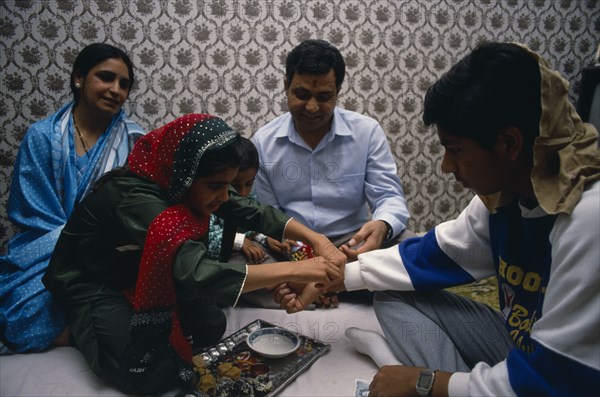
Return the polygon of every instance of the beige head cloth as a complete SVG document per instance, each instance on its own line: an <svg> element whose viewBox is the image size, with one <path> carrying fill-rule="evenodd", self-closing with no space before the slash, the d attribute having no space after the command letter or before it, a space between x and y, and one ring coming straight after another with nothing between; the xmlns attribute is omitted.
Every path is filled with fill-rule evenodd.
<svg viewBox="0 0 600 397"><path fill-rule="evenodd" d="M534 143L533 152L534 165L531 174L532 185L539 204L548 214L565 213L569 214L579 200L586 184L592 181L600 179L600 151L598 145L598 133L593 125L583 122L568 99L568 82L557 72L551 69L546 61L523 44L513 43L520 46L538 61L541 75L541 99L542 111L539 128L540 132ZM481 197L489 210L494 213L496 207L506 202L506 197L500 192L492 196Z"/></svg>

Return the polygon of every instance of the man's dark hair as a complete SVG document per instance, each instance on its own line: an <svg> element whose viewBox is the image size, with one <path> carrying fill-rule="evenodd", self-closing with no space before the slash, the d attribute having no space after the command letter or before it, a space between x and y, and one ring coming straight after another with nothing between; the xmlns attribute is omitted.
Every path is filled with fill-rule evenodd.
<svg viewBox="0 0 600 397"><path fill-rule="evenodd" d="M338 90L343 82L345 75L345 63L343 58L338 49L327 42L323 40L310 39L304 41L294 48L288 55L286 59L286 77L288 84L291 82L295 73L302 74L322 75L327 73L333 68L335 75L335 83Z"/></svg>
<svg viewBox="0 0 600 397"><path fill-rule="evenodd" d="M479 46L468 55L464 57L427 90L425 97L423 120L426 125L436 124L448 133L472 139L485 149L490 149L496 141L498 133L504 128L512 126L520 129L527 145L532 146L535 138L539 133L539 124L541 116L541 78L538 62L519 45L506 43L486 43Z"/></svg>
<svg viewBox="0 0 600 397"><path fill-rule="evenodd" d="M70 87L75 103L78 103L80 98L80 91L75 85L75 78L77 75L86 76L91 69L97 65L108 59L121 59L127 67L129 74L129 93L134 83L134 70L132 62L127 54L122 50L109 44L101 43L94 43L85 47L77 56L74 62L70 78Z"/></svg>

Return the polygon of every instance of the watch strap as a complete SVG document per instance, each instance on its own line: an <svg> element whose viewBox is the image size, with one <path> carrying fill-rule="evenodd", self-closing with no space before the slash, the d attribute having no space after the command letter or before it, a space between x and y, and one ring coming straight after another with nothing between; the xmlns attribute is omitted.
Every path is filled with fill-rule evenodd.
<svg viewBox="0 0 600 397"><path fill-rule="evenodd" d="M431 396L431 395L435 381L436 376L435 371L430 369L426 369L421 371L416 384L416 391L419 397L427 397Z"/></svg>
<svg viewBox="0 0 600 397"><path fill-rule="evenodd" d="M393 229L390 224L386 221L382 220L382 222L386 225L387 229L386 237L385 238L384 242L387 242L391 240L393 236Z"/></svg>

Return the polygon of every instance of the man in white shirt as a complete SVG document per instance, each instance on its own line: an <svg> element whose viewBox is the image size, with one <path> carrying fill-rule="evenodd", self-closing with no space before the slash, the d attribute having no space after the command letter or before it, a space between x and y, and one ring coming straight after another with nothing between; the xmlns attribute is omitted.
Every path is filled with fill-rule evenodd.
<svg viewBox="0 0 600 397"><path fill-rule="evenodd" d="M306 40L291 51L286 60L286 78L284 82L289 111L258 130L252 139L258 149L261 165L255 184L255 191L261 202L277 207L312 229L325 235L340 247L349 258L356 258L358 254L382 247L387 242L394 241L405 229L410 218L394 159L381 126L373 119L354 112L338 108L337 100L345 74L345 64L342 56L336 48L323 40Z"/></svg>

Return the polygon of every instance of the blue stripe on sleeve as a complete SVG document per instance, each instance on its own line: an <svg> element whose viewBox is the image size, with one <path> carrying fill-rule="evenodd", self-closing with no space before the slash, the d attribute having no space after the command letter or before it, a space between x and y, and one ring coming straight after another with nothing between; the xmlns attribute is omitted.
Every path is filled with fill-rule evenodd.
<svg viewBox="0 0 600 397"><path fill-rule="evenodd" d="M462 268L442 251L437 242L434 229L421 238L414 238L406 240L400 244L399 249L405 267L409 275L415 290L435 290L452 286L464 284L475 281L473 277Z"/></svg>
<svg viewBox="0 0 600 397"><path fill-rule="evenodd" d="M600 390L600 371L586 366L550 350L533 340L534 351L530 354L514 349L507 358L507 364L509 379L512 388L518 396L597 396Z"/></svg>

